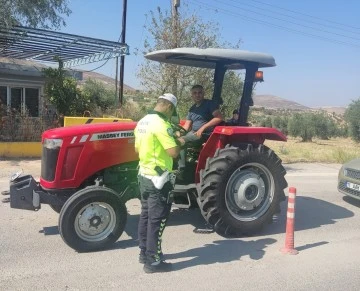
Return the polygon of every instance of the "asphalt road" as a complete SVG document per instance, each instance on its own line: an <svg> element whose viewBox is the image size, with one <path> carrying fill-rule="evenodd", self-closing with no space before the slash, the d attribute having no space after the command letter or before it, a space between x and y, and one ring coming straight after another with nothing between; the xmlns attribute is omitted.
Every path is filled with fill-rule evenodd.
<svg viewBox="0 0 360 291"><path fill-rule="evenodd" d="M297 187L295 235L295 246L300 254L294 256L282 254L279 250L284 246L287 202L283 202L281 214L257 236L234 239L225 239L214 233L201 234L195 233L194 229L204 227L204 221L197 210L173 210L169 224L165 231L163 239L163 248L166 253L166 259L174 264L174 271L166 274L145 274L137 260L138 252L136 234L139 211L139 203L135 199L127 203L129 214L126 231L112 249L93 253L80 254L68 247L62 240L57 229L58 215L45 204L39 212L11 209L8 204L0 204L0 290L192 290L360 290L360 202L343 196L336 189L337 175L340 165L312 164L286 164L288 186ZM7 175L20 167L36 176L39 175L40 166L39 161L0 161L0 190L7 189Z"/></svg>

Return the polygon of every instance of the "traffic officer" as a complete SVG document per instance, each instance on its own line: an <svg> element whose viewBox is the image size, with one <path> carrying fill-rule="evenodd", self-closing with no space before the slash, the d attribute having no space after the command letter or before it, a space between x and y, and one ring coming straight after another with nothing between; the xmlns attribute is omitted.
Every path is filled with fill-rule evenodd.
<svg viewBox="0 0 360 291"><path fill-rule="evenodd" d="M177 99L172 93L165 93L158 98L155 108L139 121L134 131L135 139L135 149L139 154L139 173L138 178L141 196L141 211L138 230L140 253L139 262L144 264L144 269L145 273L164 272L171 270L171 264L164 261L162 257L161 243L161 239L171 208L171 194L175 181L175 176L172 172L173 164L173 159L179 155L180 147L186 143L181 137L176 139L169 121L172 116L176 113Z"/></svg>

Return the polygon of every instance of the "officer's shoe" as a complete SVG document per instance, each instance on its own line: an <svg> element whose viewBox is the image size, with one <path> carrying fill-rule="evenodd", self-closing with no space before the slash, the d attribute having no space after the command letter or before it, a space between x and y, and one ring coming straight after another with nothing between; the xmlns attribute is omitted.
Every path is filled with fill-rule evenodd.
<svg viewBox="0 0 360 291"><path fill-rule="evenodd" d="M161 261L156 261L152 263L148 262L146 262L143 268L146 274L147 273L166 272L170 272L172 269L172 264L159 260Z"/></svg>
<svg viewBox="0 0 360 291"><path fill-rule="evenodd" d="M141 264L145 264L147 261L147 257L144 251L141 251L139 255L139 263Z"/></svg>
<svg viewBox="0 0 360 291"><path fill-rule="evenodd" d="M139 258L139 263L141 264L145 264L147 261L148 260L146 255L145 251L140 251ZM161 252L159 256L160 260L164 260L164 256L162 252Z"/></svg>

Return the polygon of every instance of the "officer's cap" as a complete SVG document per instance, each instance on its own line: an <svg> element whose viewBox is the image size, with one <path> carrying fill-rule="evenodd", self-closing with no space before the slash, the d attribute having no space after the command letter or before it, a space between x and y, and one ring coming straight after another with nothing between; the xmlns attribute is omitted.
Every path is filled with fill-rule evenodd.
<svg viewBox="0 0 360 291"><path fill-rule="evenodd" d="M166 93L160 96L159 97L159 98L167 100L173 104L175 108L177 105L177 99L173 94L169 93Z"/></svg>
<svg viewBox="0 0 360 291"><path fill-rule="evenodd" d="M172 95L174 94L168 93L164 93L164 94L158 97L158 99L163 99L167 100L173 104L175 108L173 115L173 116L177 116L177 112L176 110L177 104L177 100L176 96Z"/></svg>

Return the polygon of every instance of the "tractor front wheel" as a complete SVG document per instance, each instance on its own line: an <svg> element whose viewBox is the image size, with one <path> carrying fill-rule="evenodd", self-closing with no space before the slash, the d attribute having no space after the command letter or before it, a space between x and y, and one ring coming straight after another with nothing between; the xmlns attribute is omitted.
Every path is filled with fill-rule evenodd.
<svg viewBox="0 0 360 291"><path fill-rule="evenodd" d="M59 231L66 244L72 248L80 252L84 252L93 251L105 248L117 241L125 228L127 217L127 211L124 203L116 192L108 188L97 186L92 186L81 190L74 194L66 201L61 210L59 220Z"/></svg>
<svg viewBox="0 0 360 291"><path fill-rule="evenodd" d="M222 149L217 150L214 157L208 158L205 170L201 171L201 187L199 200L202 213L209 224L213 225L216 232L221 235L226 237L231 236L248 235L256 232L271 221L274 214L280 211L280 202L285 200L284 188L288 187L284 177L286 172L281 163L281 161L273 151L263 145L258 145L254 146L249 144L242 148L234 147L229 145Z"/></svg>

